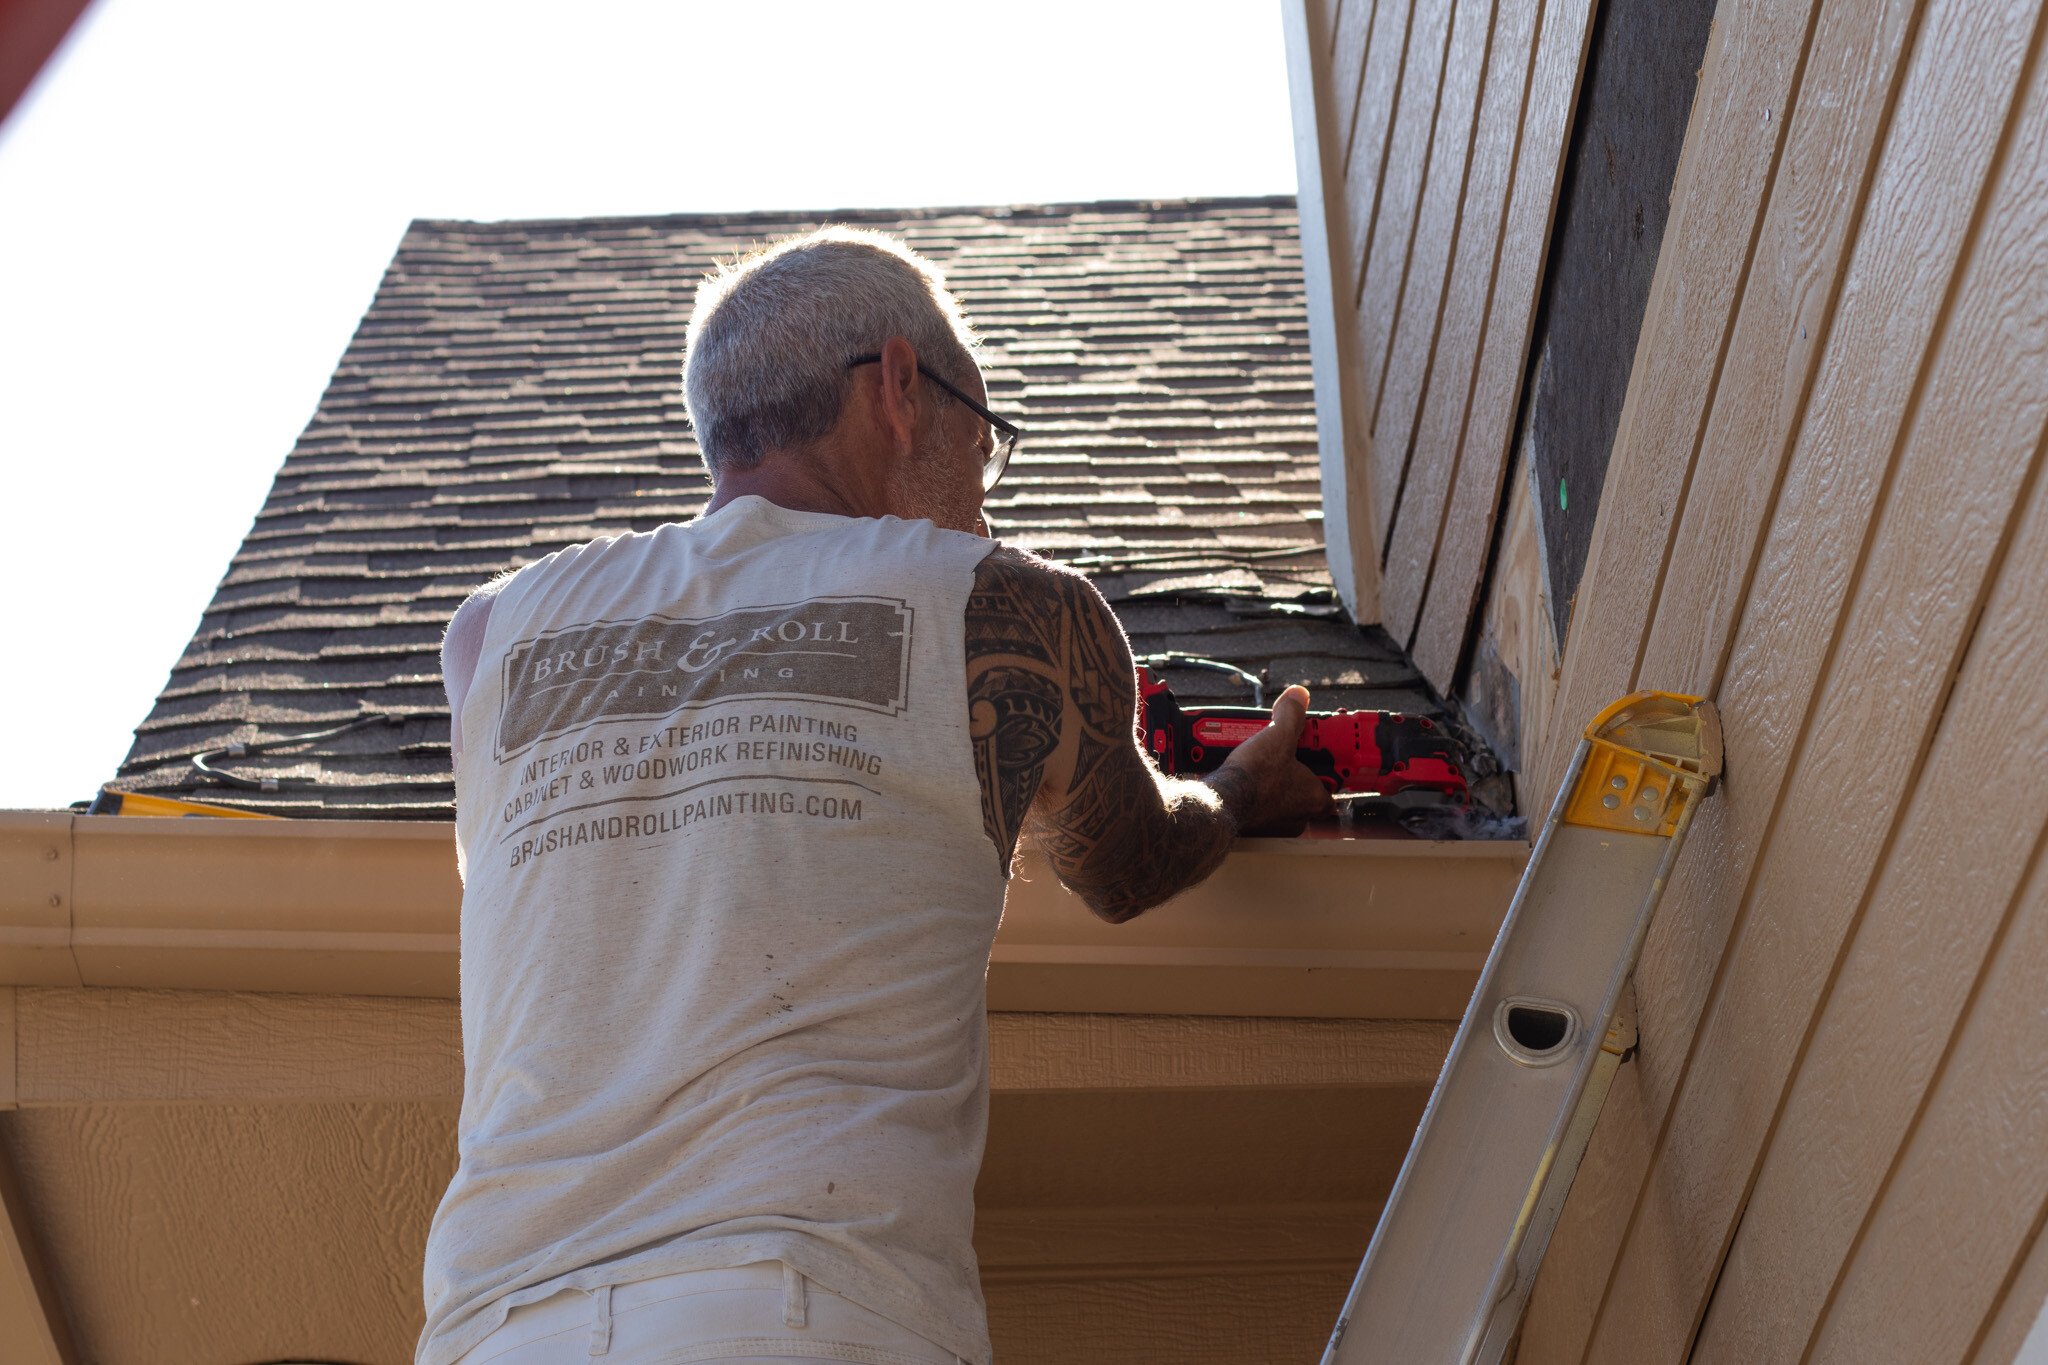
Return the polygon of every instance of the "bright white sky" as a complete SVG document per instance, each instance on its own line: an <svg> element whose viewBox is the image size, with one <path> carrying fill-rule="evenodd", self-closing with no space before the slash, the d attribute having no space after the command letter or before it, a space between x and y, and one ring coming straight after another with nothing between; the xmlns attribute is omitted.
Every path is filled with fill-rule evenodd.
<svg viewBox="0 0 2048 1365"><path fill-rule="evenodd" d="M0 808L52 808L89 796L114 772L315 403L410 218L497 218L793 208L952 205L1293 192L1295 180L1279 13L1272 0L869 0L865 3L591 0L572 6L518 0L97 0L0 133L0 560L10 644L0 665Z"/></svg>

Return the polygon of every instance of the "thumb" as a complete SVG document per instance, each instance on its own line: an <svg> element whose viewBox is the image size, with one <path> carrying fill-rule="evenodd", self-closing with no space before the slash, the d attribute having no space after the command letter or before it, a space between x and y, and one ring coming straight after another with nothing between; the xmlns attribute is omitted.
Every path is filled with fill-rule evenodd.
<svg viewBox="0 0 2048 1365"><path fill-rule="evenodd" d="M1304 728L1310 699L1308 691L1300 685L1290 685L1275 701L1272 707L1273 728L1282 732L1291 743L1298 742Z"/></svg>

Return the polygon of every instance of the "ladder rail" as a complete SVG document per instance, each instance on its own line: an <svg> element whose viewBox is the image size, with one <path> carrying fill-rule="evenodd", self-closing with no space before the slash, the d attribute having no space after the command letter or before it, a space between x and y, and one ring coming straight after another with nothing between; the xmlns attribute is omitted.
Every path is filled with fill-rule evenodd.
<svg viewBox="0 0 2048 1365"><path fill-rule="evenodd" d="M1698 805L1720 768L1719 727L1710 702L1667 694L1641 692L1609 706L1587 729L1547 817L1323 1357L1324 1365L1413 1365L1417 1362L1497 1365L1511 1344L1559 1212L1619 1063L1634 1044L1633 1012L1625 1004L1635 961Z"/></svg>

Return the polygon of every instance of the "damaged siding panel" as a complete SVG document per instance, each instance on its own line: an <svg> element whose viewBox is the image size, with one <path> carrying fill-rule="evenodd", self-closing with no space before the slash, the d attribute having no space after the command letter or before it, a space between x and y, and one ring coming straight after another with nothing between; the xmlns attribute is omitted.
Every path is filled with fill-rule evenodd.
<svg viewBox="0 0 2048 1365"><path fill-rule="evenodd" d="M1526 784L1525 761L1543 750L1559 666L1557 638L1552 628L1542 529L1526 472L1519 472L1510 479L1499 540L1472 658L1462 678L1460 704L1466 717L1515 778L1517 808L1526 812L1543 810L1554 793L1535 790Z"/></svg>
<svg viewBox="0 0 2048 1365"><path fill-rule="evenodd" d="M1526 1324L1522 1361L1960 1360L2028 1330L2010 1286L2039 1283L2029 1255L2048 1207L2048 1045L2037 1001L2048 923L2038 855L2048 821L2039 715L2047 699L2048 499L2039 477L2048 412L2048 104L2041 0L1867 4L1828 0L1805 11L1729 5L1717 25L1572 636L1541 769L1555 778L1574 717L1632 685L1707 691L1721 702L1728 743L1727 787L1702 813L1636 973L1644 1048L1614 1089L1561 1222ZM1759 225L1736 240L1699 230L1714 222Z"/></svg>

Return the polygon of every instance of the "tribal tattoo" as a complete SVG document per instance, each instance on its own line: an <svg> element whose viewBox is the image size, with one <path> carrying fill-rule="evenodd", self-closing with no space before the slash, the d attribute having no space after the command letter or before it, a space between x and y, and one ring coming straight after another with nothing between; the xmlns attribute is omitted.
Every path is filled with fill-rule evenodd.
<svg viewBox="0 0 2048 1365"><path fill-rule="evenodd" d="M1111 610L1085 578L1005 547L985 557L978 569L967 612L967 658L970 723L987 831L1007 869L1026 819L1058 875L1107 920L1126 920L1206 876L1223 859L1248 793L1234 791L1241 773L1217 773L1207 783L1165 779L1142 752L1136 730L1136 682L1129 646Z"/></svg>
<svg viewBox="0 0 2048 1365"><path fill-rule="evenodd" d="M998 665L980 670L969 683L970 736L973 742L985 827L1005 866L1009 864L1023 820L1040 785L1045 764L1058 746L1061 733L1062 698L1058 685L1042 674L1025 667Z"/></svg>
<svg viewBox="0 0 2048 1365"><path fill-rule="evenodd" d="M965 619L970 735L974 750L985 829L1007 871L1026 815L1042 784L1044 769L1060 742L1065 698L1059 679L1057 622L1044 610L1038 579L1048 572L1014 551L1000 548L987 555L977 569Z"/></svg>

